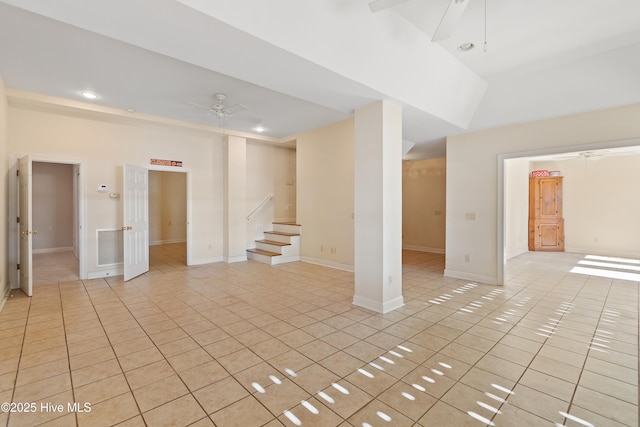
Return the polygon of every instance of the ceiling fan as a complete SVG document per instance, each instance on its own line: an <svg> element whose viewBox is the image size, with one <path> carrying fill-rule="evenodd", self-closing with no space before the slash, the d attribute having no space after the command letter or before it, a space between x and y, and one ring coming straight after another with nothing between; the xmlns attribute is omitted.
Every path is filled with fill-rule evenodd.
<svg viewBox="0 0 640 427"><path fill-rule="evenodd" d="M603 157L617 156L621 156L629 154L635 154L635 152L630 150L626 151L595 150L597 151L587 151L575 153L563 156L555 156L551 159L561 161L574 159L597 160Z"/></svg>
<svg viewBox="0 0 640 427"><path fill-rule="evenodd" d="M450 0L446 10L441 19L439 24L434 33L431 39L432 42L442 41L450 37L453 33L457 24L465 10L470 0ZM378 12L409 1L410 0L374 0L369 3L370 12Z"/></svg>
<svg viewBox="0 0 640 427"><path fill-rule="evenodd" d="M205 106L195 103L189 101L189 104L207 111L207 115L214 115L222 120L233 117L237 114L248 109L247 107L242 104L236 103L238 104L229 105L225 104L226 95L221 93L216 93L213 95L214 103L209 106Z"/></svg>

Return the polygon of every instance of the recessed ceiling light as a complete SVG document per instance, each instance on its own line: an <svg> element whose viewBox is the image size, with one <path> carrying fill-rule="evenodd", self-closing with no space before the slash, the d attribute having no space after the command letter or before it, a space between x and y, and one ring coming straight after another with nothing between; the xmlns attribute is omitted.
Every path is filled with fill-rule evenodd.
<svg viewBox="0 0 640 427"><path fill-rule="evenodd" d="M84 98L92 100L95 100L99 98L99 95L95 93L88 91L83 91L79 93L84 97Z"/></svg>
<svg viewBox="0 0 640 427"><path fill-rule="evenodd" d="M256 126L254 129L255 131L260 132L260 133L265 131L265 128L261 126Z"/></svg>
<svg viewBox="0 0 640 427"><path fill-rule="evenodd" d="M458 46L457 50L463 52L469 51L473 49L475 46L473 43L469 42L465 42Z"/></svg>

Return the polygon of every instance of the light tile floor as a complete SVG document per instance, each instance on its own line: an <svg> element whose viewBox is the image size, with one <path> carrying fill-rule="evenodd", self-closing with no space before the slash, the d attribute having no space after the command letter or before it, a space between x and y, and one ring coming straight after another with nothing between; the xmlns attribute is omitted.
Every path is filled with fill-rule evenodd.
<svg viewBox="0 0 640 427"><path fill-rule="evenodd" d="M527 253L508 262L506 286L500 287L443 277L443 255L404 252L404 308L383 315L352 306L353 274L300 262L272 267L253 262L186 267L183 245L152 247L152 271L125 284L121 277L82 281L70 279L77 270L58 253L34 261L39 270L32 299L15 290L0 314L0 401L13 402L13 413L0 413L0 424L17 425L226 426L562 426L638 426L638 334L639 280L632 275L623 280L570 272L586 258L576 254ZM637 275L638 263L586 260L613 265L585 265L601 276L617 271Z"/></svg>

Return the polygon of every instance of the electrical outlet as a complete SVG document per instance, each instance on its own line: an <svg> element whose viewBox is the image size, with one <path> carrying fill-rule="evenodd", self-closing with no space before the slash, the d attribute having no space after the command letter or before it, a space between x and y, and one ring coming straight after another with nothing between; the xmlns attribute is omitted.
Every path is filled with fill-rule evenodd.
<svg viewBox="0 0 640 427"><path fill-rule="evenodd" d="M468 255L465 255L465 262L470 262L470 255L466 254Z"/></svg>

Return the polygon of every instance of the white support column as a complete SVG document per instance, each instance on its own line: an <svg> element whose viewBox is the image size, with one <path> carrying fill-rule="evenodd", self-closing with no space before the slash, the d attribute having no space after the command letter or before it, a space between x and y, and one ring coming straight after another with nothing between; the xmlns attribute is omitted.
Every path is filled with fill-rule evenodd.
<svg viewBox="0 0 640 427"><path fill-rule="evenodd" d="M379 312L386 313L404 305L402 292L402 107L389 101L380 101L355 111L355 257L355 292L353 304Z"/></svg>
<svg viewBox="0 0 640 427"><path fill-rule="evenodd" d="M226 136L224 143L224 223L223 238L224 242L223 255L224 261L228 263L247 260L246 249L246 217L247 213L246 200L246 139L234 136Z"/></svg>

